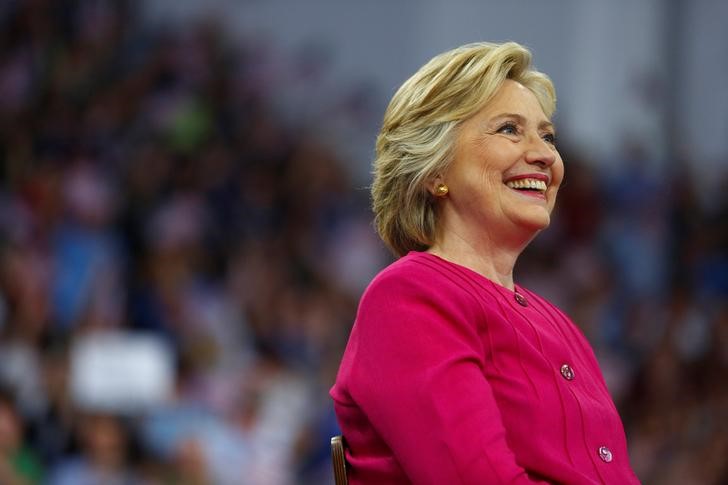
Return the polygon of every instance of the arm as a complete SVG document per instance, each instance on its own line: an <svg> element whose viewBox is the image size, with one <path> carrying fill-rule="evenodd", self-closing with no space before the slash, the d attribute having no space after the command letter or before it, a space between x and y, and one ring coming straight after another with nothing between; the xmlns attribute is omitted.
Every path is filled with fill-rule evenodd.
<svg viewBox="0 0 728 485"><path fill-rule="evenodd" d="M517 463L515 455L508 445L500 414L489 383L483 374L484 352L476 324L478 305L468 293L449 282L433 284L432 278L399 278L395 276L380 279L371 286L362 300L357 320L358 344L352 368L351 395L392 450L408 477L417 484L545 483L533 481Z"/></svg>

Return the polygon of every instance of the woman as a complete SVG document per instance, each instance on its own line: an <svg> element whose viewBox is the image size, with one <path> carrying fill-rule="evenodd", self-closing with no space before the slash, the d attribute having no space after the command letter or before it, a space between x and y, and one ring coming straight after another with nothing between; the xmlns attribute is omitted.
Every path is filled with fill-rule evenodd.
<svg viewBox="0 0 728 485"><path fill-rule="evenodd" d="M348 450L350 484L486 484L509 483L621 484L639 483L629 465L623 427L589 344L569 318L547 301L513 282L513 269L518 256L539 231L547 227L564 171L550 118L555 109L555 93L549 77L530 68L530 52L516 43L494 44L470 44L435 57L402 85L389 104L378 140L372 196L377 232L399 258L372 281L361 300L357 316L331 395Z"/></svg>

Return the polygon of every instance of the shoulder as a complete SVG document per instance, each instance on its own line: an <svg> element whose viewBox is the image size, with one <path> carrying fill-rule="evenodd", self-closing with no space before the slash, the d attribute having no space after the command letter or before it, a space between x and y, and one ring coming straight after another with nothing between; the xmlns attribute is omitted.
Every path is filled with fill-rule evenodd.
<svg viewBox="0 0 728 485"><path fill-rule="evenodd" d="M417 252L410 252L381 271L369 284L362 297L363 302L373 298L377 299L395 296L398 298L417 297L433 300L456 296L467 298L472 298L472 283L463 275L453 270L448 263L427 253Z"/></svg>
<svg viewBox="0 0 728 485"><path fill-rule="evenodd" d="M399 321L417 316L437 314L443 316L447 315L451 319L466 319L473 322L480 308L480 299L472 281L468 281L468 275L459 273L451 264L427 253L411 252L384 269L374 278L365 291L360 301L357 317L357 321L375 319L378 326L387 317L393 318Z"/></svg>

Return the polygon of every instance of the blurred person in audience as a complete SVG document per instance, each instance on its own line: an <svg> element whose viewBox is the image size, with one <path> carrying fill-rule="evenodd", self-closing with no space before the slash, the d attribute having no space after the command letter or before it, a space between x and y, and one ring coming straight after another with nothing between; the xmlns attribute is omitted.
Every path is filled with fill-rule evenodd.
<svg viewBox="0 0 728 485"><path fill-rule="evenodd" d="M120 263L123 259L119 239L114 227L115 197L108 174L104 174L98 167L98 163L92 160L76 160L66 168L62 181L63 202L62 217L58 222L51 236L52 245L50 265L53 269L51 280L51 298L54 323L66 330L73 332L89 314L95 314L108 327L118 327L121 323L124 303L123 270Z"/></svg>
<svg viewBox="0 0 728 485"><path fill-rule="evenodd" d="M120 417L114 415L101 413L89 413L80 419L77 430L81 444L80 454L76 456L69 456L59 462L50 475L48 484L53 485L95 485L100 484L117 485L138 484L138 478L131 467L130 446L130 431Z"/></svg>
<svg viewBox="0 0 728 485"><path fill-rule="evenodd" d="M585 337L564 313L536 294L514 282L513 271L518 256L539 232L547 227L564 174L564 165L555 144L555 129L550 119L555 109L555 91L548 77L530 67L531 52L517 44L473 43L436 56L403 84L390 103L378 138L372 192L376 229L399 259L375 277L363 295L355 323L331 394L347 447L351 484L378 483L560 483L564 484L639 483L629 463L623 426L594 355Z"/></svg>
<svg viewBox="0 0 728 485"><path fill-rule="evenodd" d="M209 427L200 433L200 439L215 484L225 485L291 485L296 483L294 446L303 428L303 424L311 413L308 392L300 375L288 368L272 349L262 346L259 359L254 367L239 379L235 387L238 393L229 403L218 426Z"/></svg>
<svg viewBox="0 0 728 485"><path fill-rule="evenodd" d="M29 442L40 456L47 468L51 468L67 455L73 451L77 445L74 429L77 416L69 388L69 364L65 340L60 339L42 348L43 361L42 366L43 398L39 404L40 412L29 421Z"/></svg>
<svg viewBox="0 0 728 485"><path fill-rule="evenodd" d="M35 453L26 443L24 437L23 423L16 409L12 396L0 390L0 482L4 485L23 485L40 484L43 476L43 467Z"/></svg>
<svg viewBox="0 0 728 485"><path fill-rule="evenodd" d="M22 240L15 244L8 244L0 249L0 297L4 306L4 321L0 328L0 384L13 391L20 416L24 417L38 415L44 399L42 385L42 380L40 347L48 333L49 320L48 287L49 272L41 251L27 245Z"/></svg>
<svg viewBox="0 0 728 485"><path fill-rule="evenodd" d="M210 478L210 471L201 445L199 441L194 439L187 439L180 444L173 456L170 479L167 483L183 485L211 485L214 483Z"/></svg>

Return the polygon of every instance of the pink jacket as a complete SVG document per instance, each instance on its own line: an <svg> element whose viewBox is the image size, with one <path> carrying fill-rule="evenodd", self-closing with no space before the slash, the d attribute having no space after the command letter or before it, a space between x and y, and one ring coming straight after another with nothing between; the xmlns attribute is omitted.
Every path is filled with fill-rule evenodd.
<svg viewBox="0 0 728 485"><path fill-rule="evenodd" d="M574 484L639 484L630 466L622 423L606 387L594 354L583 335L565 314L535 294L516 285L515 293L470 270L427 253L412 252L382 271L366 290L331 394L341 429L348 445L349 484L516 484L549 483Z"/></svg>

